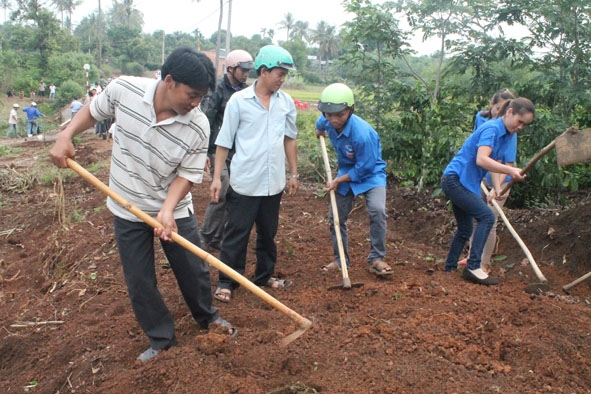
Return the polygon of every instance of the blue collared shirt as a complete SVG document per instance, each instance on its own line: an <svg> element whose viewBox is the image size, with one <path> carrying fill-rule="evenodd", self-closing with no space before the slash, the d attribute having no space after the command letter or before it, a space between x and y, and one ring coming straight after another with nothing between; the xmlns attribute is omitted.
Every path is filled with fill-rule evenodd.
<svg viewBox="0 0 591 394"><path fill-rule="evenodd" d="M235 153L231 161L230 174L230 185L237 193L248 196L269 196L279 194L284 190L286 183L285 171L286 159L284 144L285 138L297 139L296 119L297 111L291 96L280 90L272 94L268 110L261 103L255 93L256 80L253 85L232 95L226 106L222 126L215 142L219 146L230 149L235 147Z"/></svg>
<svg viewBox="0 0 591 394"><path fill-rule="evenodd" d="M491 118L483 116L481 113L483 111L478 111L475 116L474 123L473 132L477 130L481 125L487 121L491 120Z"/></svg>
<svg viewBox="0 0 591 394"><path fill-rule="evenodd" d="M30 107L26 107L21 111L25 112L28 120L33 120L37 118L37 117L41 117L44 116L37 108L33 106L28 106Z"/></svg>
<svg viewBox="0 0 591 394"><path fill-rule="evenodd" d="M517 148L517 133L512 133L510 139L509 143L505 146L503 154L501 155L501 159L503 164L516 162ZM478 111L475 117L475 125L473 131L476 131L480 126L486 122L491 120L491 118L488 118L481 115L481 111ZM491 184L490 176L487 171L486 178L487 184ZM512 177L507 176L504 182L506 183L510 181Z"/></svg>
<svg viewBox="0 0 591 394"><path fill-rule="evenodd" d="M467 138L460 150L448 165L444 171L444 175L449 175L453 174L458 175L463 186L472 192L480 196L480 182L488 171L476 165L476 160L478 148L482 146L488 146L492 148L492 152L490 156L493 160L502 160L506 150L511 142L511 137L516 138L515 132L512 136L505 128L502 118L497 118L484 123L473 133Z"/></svg>
<svg viewBox="0 0 591 394"><path fill-rule="evenodd" d="M378 186L386 186L386 164L381 155L381 146L379 134L365 121L353 113L340 134L322 114L318 119L315 126L317 130L326 132L337 154L338 166L338 176L346 174L351 178L351 182L343 182L339 184L337 192L342 195L346 195L351 189L356 196Z"/></svg>

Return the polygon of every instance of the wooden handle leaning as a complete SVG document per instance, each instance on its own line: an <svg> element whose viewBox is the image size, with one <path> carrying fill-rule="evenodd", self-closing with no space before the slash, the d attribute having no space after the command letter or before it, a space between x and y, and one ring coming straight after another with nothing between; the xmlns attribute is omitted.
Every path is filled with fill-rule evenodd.
<svg viewBox="0 0 591 394"><path fill-rule="evenodd" d="M195 245L177 233L173 232L170 239L182 246L189 251L201 258L208 264L224 273L274 308L288 316L297 323L301 329L307 329L313 325L311 321L301 316L274 298L243 276L231 268L215 257ZM113 199L120 205L150 226L154 228L163 228L163 225L122 197L73 160L67 158L67 163L69 167L98 189Z"/></svg>
<svg viewBox="0 0 591 394"><path fill-rule="evenodd" d="M330 190L331 205L333 214L333 224L337 241L343 279L343 287L347 288L351 288L351 282L348 275L347 264L341 235L339 214L334 190ZM328 182L332 182L332 178L329 160L328 157L325 140L324 136L319 136Z"/></svg>
<svg viewBox="0 0 591 394"><path fill-rule="evenodd" d="M545 283L547 282L547 280L539 268L534 259L530 251L511 224L505 214L503 210L493 198L491 201L494 207L503 221L505 225L510 232L518 243L528 259L528 260L540 282ZM484 182L481 182L481 189L486 195L488 192L488 190L484 184Z"/></svg>

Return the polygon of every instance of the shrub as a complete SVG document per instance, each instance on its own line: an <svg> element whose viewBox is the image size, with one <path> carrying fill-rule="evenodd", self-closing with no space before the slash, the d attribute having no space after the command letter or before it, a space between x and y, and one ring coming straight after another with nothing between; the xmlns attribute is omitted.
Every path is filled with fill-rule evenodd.
<svg viewBox="0 0 591 394"><path fill-rule="evenodd" d="M60 85L56 90L56 98L55 103L56 107L61 107L71 102L75 98L83 98L85 95L85 88L77 83L71 80L67 80Z"/></svg>
<svg viewBox="0 0 591 394"><path fill-rule="evenodd" d="M123 74L134 76L143 76L144 72L144 67L140 64L136 62L129 62L124 64L122 70Z"/></svg>

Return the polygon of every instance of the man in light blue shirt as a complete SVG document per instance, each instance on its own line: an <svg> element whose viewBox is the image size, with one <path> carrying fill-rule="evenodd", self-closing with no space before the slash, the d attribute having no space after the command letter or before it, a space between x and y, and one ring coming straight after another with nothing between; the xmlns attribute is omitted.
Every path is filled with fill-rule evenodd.
<svg viewBox="0 0 591 394"><path fill-rule="evenodd" d="M70 106L71 108L71 119L73 119L76 114L83 106L83 104L76 98L74 98Z"/></svg>
<svg viewBox="0 0 591 394"><path fill-rule="evenodd" d="M260 49L255 59L255 68L257 72L257 81L251 86L234 94L227 103L222 125L217 138L213 181L210 189L212 201L217 202L221 188L221 176L228 152L233 146L235 150L230 169L230 184L226 196L228 215L221 247L220 259L242 275L245 271L247 247L252 226L256 224L257 235L256 266L253 280L254 284L274 288L287 288L292 281L273 277L277 260L277 250L274 238L278 227L279 209L282 195L287 183L287 193L294 196L299 186L297 164L297 148L296 109L291 97L280 89L289 71L295 69L292 58L288 51L278 46L268 45ZM239 285L221 272L214 297L223 302L230 302L233 290ZM286 183L286 158L291 176Z"/></svg>

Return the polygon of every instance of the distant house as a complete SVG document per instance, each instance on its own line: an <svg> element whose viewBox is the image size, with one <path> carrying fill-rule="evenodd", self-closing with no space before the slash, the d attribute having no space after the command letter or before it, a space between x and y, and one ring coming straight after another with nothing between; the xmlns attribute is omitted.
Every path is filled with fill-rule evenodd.
<svg viewBox="0 0 591 394"><path fill-rule="evenodd" d="M220 52L219 59L219 63L217 69L216 74L218 77L222 76L225 72L224 66L225 56L225 50L221 49ZM216 50L215 49L213 50L203 50L202 52L208 56L214 64L215 67L216 54Z"/></svg>

